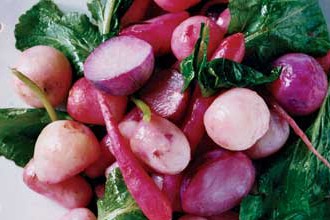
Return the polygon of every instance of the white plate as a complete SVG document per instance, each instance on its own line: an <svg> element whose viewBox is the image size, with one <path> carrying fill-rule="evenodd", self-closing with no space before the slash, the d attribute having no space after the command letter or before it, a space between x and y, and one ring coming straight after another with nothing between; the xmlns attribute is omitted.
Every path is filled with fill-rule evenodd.
<svg viewBox="0 0 330 220"><path fill-rule="evenodd" d="M58 220L66 211L65 209L45 198L29 190L22 182L22 169L17 167L11 162L0 157L0 220ZM0 108L7 107L26 107L19 99L13 91L10 81L10 74L7 68L14 64L19 52L15 49L14 30L14 26L17 22L20 15L38 1L36 0L0 0L0 23L2 27L0 31L0 81L1 85L0 100ZM67 11L86 11L86 1L62 0L55 0L61 8ZM328 13L327 18L330 28L330 0L320 0L323 10Z"/></svg>

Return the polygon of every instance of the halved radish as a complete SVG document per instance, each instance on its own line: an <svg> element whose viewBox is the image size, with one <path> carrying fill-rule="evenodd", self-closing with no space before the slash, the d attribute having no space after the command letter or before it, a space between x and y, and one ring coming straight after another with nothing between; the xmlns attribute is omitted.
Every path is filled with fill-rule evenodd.
<svg viewBox="0 0 330 220"><path fill-rule="evenodd" d="M120 37L115 37L105 42L95 49L89 56L84 64L84 69L85 77L93 83L98 88L112 95L119 96L125 96L133 93L143 86L143 85L149 78L153 72L154 64L154 57L152 47L146 42L140 39L130 36L118 36Z"/></svg>

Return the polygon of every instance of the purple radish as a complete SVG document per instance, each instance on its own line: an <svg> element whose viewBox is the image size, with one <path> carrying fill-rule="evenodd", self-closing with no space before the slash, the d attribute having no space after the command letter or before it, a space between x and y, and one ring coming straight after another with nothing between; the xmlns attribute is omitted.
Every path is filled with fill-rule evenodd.
<svg viewBox="0 0 330 220"><path fill-rule="evenodd" d="M110 39L103 43L91 53L84 64L85 77L92 82L95 86L111 95L118 96L125 96L133 93L142 87L152 74L154 67L154 57L153 50L150 44L138 38L130 36L118 36Z"/></svg>

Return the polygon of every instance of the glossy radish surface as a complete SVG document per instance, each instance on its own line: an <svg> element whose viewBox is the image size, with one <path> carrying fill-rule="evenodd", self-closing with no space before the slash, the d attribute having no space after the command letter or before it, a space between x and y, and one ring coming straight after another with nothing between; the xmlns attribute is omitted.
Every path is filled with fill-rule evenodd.
<svg viewBox="0 0 330 220"><path fill-rule="evenodd" d="M134 0L132 3L132 4L120 21L121 25L122 26L124 27L130 24L140 22L138 21L142 21L145 16L150 5L152 0Z"/></svg>
<svg viewBox="0 0 330 220"><path fill-rule="evenodd" d="M181 92L184 84L184 80L181 73L174 69L168 69L155 73L148 82L145 87L143 87L140 93L140 98L156 113L160 116L174 121L178 121L184 113L188 104L189 98L189 90L187 90L183 93Z"/></svg>
<svg viewBox="0 0 330 220"><path fill-rule="evenodd" d="M217 24L220 28L223 33L226 34L228 30L231 19L231 17L229 9L225 9L219 16L216 22Z"/></svg>
<svg viewBox="0 0 330 220"><path fill-rule="evenodd" d="M211 60L218 58L223 58L234 61L240 64L243 60L245 55L245 39L243 34L241 33L236 33L224 39L216 50L213 54Z"/></svg>
<svg viewBox="0 0 330 220"><path fill-rule="evenodd" d="M45 92L50 103L54 106L61 104L65 99L71 86L72 72L70 64L66 57L59 51L49 46L35 46L28 49L21 53L18 61L14 68L21 72L33 81ZM43 107L43 105L39 99L32 90L31 90L21 81L17 77L13 78L16 91L19 95L27 104L38 108Z"/></svg>
<svg viewBox="0 0 330 220"><path fill-rule="evenodd" d="M264 136L263 136L250 148L246 151L245 152L250 158L257 159L266 157L278 151L286 142L288 138L290 133L290 129L289 125L280 115L272 110L269 112L271 113L270 120L269 128Z"/></svg>
<svg viewBox="0 0 330 220"><path fill-rule="evenodd" d="M35 164L33 160L31 160L24 169L23 174L23 181L29 188L38 193L45 196L50 199L53 200L63 206L70 209L74 208L85 207L89 204L92 198L92 191L90 186L85 179L79 176L75 176L68 179L59 183L53 184L48 184L40 181L36 175Z"/></svg>
<svg viewBox="0 0 330 220"><path fill-rule="evenodd" d="M204 124L209 137L220 146L226 149L234 151L241 151L250 148L260 138L266 133L269 127L270 113L266 104L262 98L255 92L249 89L241 88L233 88L219 95L207 110L204 116Z"/></svg>
<svg viewBox="0 0 330 220"><path fill-rule="evenodd" d="M71 210L60 219L61 220L96 220L96 218L95 216L89 209L85 208L76 208Z"/></svg>
<svg viewBox="0 0 330 220"><path fill-rule="evenodd" d="M183 0L185 1L179 0L154 0L160 7L167 11L172 12L179 12L188 9L188 8L197 4L202 0Z"/></svg>
<svg viewBox="0 0 330 220"><path fill-rule="evenodd" d="M111 95L120 96L128 95L133 93L143 86L152 74L154 66L154 57L151 46L147 42L131 36L120 36L118 37L114 37L104 42L90 54L84 64L84 69L85 77L90 81L98 88L106 92Z"/></svg>
<svg viewBox="0 0 330 220"><path fill-rule="evenodd" d="M138 124L133 135L130 140L131 149L139 159L156 171L163 174L178 174L187 166L190 160L190 148L188 140L179 128L169 121L156 115L152 115L150 122L141 120Z"/></svg>
<svg viewBox="0 0 330 220"><path fill-rule="evenodd" d="M126 28L121 31L120 35L129 36L133 36L146 41L153 47L153 51L156 56L167 54L171 52L171 42L172 34L175 28L183 21L189 17L189 14L186 12L180 12L176 13L168 13L151 19L144 22L140 24L136 24Z"/></svg>
<svg viewBox="0 0 330 220"><path fill-rule="evenodd" d="M115 162L115 158L111 153L108 147L106 146L110 145L106 143L111 141L108 136L105 136L102 140L100 144L100 150L101 152L99 158L93 163L88 167L86 168L85 173L88 177L93 178L99 177L103 175L107 167L108 167L113 163Z"/></svg>
<svg viewBox="0 0 330 220"><path fill-rule="evenodd" d="M48 124L41 132L37 140L35 147L34 156L35 172L41 182L50 183L58 183L71 177L76 175L88 167L98 159L100 155L100 146L98 140L89 128L84 125L77 122L66 120L60 120Z"/></svg>
<svg viewBox="0 0 330 220"><path fill-rule="evenodd" d="M87 79L83 77L76 82L72 87L69 93L67 104L67 110L70 116L76 120L85 123L89 124L93 124L104 125L104 122L101 110L97 101L97 93L96 89ZM123 117L126 110L127 101L127 97L123 96L116 96L106 95L107 101L111 107L114 115L117 121L120 121Z"/></svg>
<svg viewBox="0 0 330 220"><path fill-rule="evenodd" d="M221 41L224 35L224 33L217 24L207 17L203 16L194 16L187 19L180 24L174 31L172 36L171 45L172 51L178 60L183 60L193 52L195 44L198 38L199 38L201 25L203 23L209 26L210 32L210 36L208 50L208 57L212 57L211 56Z"/></svg>
<svg viewBox="0 0 330 220"><path fill-rule="evenodd" d="M318 62L312 57L308 55L299 53L290 53L292 54L287 54L277 59L273 64L274 67L281 67L282 71L280 77L269 86L269 90L282 107L288 112L293 115L307 115L318 109L321 105L327 93L328 83L326 74Z"/></svg>
<svg viewBox="0 0 330 220"><path fill-rule="evenodd" d="M129 144L121 134L116 121L112 115L110 109L101 93L99 93L98 98L106 124L107 131L111 142L108 143L112 153L116 158L119 167L122 173L125 182L130 193L148 219L153 220L168 220L172 218L172 210L170 202L157 186L152 179L142 167L130 148Z"/></svg>
<svg viewBox="0 0 330 220"><path fill-rule="evenodd" d="M222 150L217 150L208 153L201 158L196 164L191 167L183 182L181 189L181 200L183 210L187 213L200 216L211 216L218 215L229 210L235 206L238 205L242 198L248 194L254 182L255 176L255 170L250 159L241 152L237 152L233 153Z"/></svg>
<svg viewBox="0 0 330 220"><path fill-rule="evenodd" d="M321 57L318 57L317 60L320 64L324 70L326 74L327 72L327 75L330 71L330 51L328 51L328 52L325 56Z"/></svg>

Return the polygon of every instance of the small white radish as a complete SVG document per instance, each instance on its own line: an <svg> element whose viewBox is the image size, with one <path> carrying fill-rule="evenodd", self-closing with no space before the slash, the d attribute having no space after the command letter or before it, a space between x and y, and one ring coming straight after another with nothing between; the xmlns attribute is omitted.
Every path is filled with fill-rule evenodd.
<svg viewBox="0 0 330 220"><path fill-rule="evenodd" d="M93 83L98 88L110 94L110 95L121 96L129 95L133 93L143 86L146 81L148 80L152 73L154 68L154 57L153 50L150 44L138 38L130 36L120 36L118 37L114 37L102 44L91 53L84 64L85 77Z"/></svg>
<svg viewBox="0 0 330 220"><path fill-rule="evenodd" d="M96 220L96 218L95 216L89 209L85 208L76 208L71 210L60 219L61 220Z"/></svg>
<svg viewBox="0 0 330 220"><path fill-rule="evenodd" d="M238 151L245 150L251 147L260 138L266 133L269 127L270 115L269 109L263 99L255 92L249 89L241 88L234 88L218 96L207 110L204 116L204 124L208 135L213 141L222 147L229 150Z"/></svg>
<svg viewBox="0 0 330 220"><path fill-rule="evenodd" d="M18 62L15 67L17 70L21 72L37 84L46 94L50 103L54 106L61 104L65 99L68 93L71 84L72 76L72 72L70 64L66 57L59 51L49 46L35 46L24 51L20 56ZM15 77L13 80L17 92L20 96L27 104L37 108L44 107L42 103L33 91L25 85L22 81Z"/></svg>
<svg viewBox="0 0 330 220"><path fill-rule="evenodd" d="M190 160L190 147L187 139L181 130L169 121L156 115L152 115L150 121L141 120L138 124L134 133L130 140L131 149L140 160L144 162L156 171L163 174L177 174L187 167Z"/></svg>
<svg viewBox="0 0 330 220"><path fill-rule="evenodd" d="M81 172L82 171L98 159L100 155L100 148L98 140L90 129L84 125L70 120L60 120L51 123L44 128L38 138L35 147L34 158L36 170L36 173L40 181L48 183L58 183Z"/></svg>
<svg viewBox="0 0 330 220"><path fill-rule="evenodd" d="M52 200L67 208L73 208L86 207L90 202L92 198L92 190L90 186L85 179L80 176L75 176L56 184L49 184L41 182L38 178L35 171L35 164L33 159L25 166L23 173L23 180L26 185L32 190L42 195L43 195Z"/></svg>

